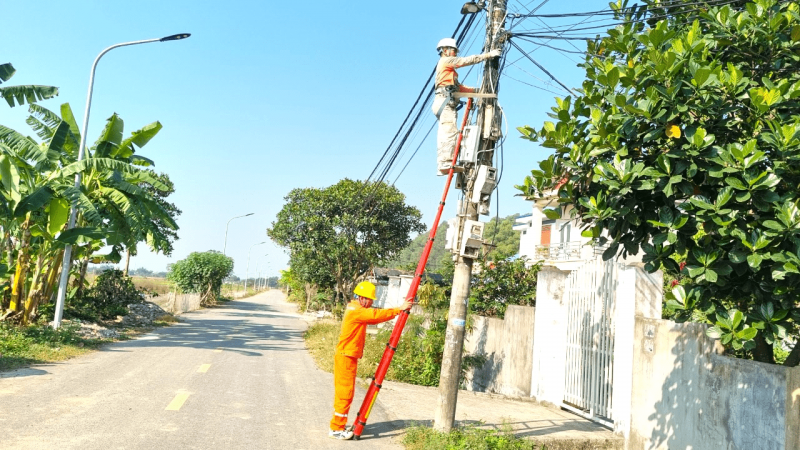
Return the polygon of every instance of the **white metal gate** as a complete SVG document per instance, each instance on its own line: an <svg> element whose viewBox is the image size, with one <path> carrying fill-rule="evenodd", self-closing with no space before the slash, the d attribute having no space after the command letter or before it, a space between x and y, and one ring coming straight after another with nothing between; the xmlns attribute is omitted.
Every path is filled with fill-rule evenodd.
<svg viewBox="0 0 800 450"><path fill-rule="evenodd" d="M588 262L570 274L567 280L567 335L564 400L562 406L581 415L609 426L613 426L612 407L612 399L615 299L618 263L611 261L594 260Z"/></svg>

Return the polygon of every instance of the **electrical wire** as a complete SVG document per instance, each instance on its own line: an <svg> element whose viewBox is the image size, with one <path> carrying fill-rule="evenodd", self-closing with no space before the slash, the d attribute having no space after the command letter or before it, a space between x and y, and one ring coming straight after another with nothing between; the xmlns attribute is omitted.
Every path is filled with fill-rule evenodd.
<svg viewBox="0 0 800 450"><path fill-rule="evenodd" d="M413 159L415 155L416 155L418 151L426 141L427 137L429 136L431 132L437 124L437 122L433 122L431 126L423 139L417 147L412 155L405 164L400 172L392 183L393 187L397 182L400 177Z"/></svg>
<svg viewBox="0 0 800 450"><path fill-rule="evenodd" d="M607 30L617 26L647 22L647 21L660 20L699 11L706 11L706 8L695 8L669 12L665 14L657 15L644 16L640 19L631 19L627 20L613 19L599 19L596 21L588 21L584 23L594 23L601 22L600 24L584 27L577 28L571 25L567 31ZM742 0L718 0L701 3L708 7L717 7L740 2ZM547 26L547 29L527 30L529 32L523 33L510 33L513 35L535 35L539 32L558 32L560 27L552 28ZM666 9L659 6L658 8L648 9L645 14L656 9ZM684 21L683 24L690 23L690 21ZM565 27L568 25L563 25L561 27Z"/></svg>
<svg viewBox="0 0 800 450"><path fill-rule="evenodd" d="M563 95L560 93L558 93L526 82L513 77L507 74L503 74L503 77L506 77L510 79L526 85L530 87L544 91L558 96Z"/></svg>
<svg viewBox="0 0 800 450"><path fill-rule="evenodd" d="M584 51L574 51L561 48L549 45L548 44L533 40L536 38L531 38L524 36L515 35L515 39L523 40L527 42L552 49L562 53L578 54L583 55L590 55L594 57L605 58L605 55L592 54L588 52Z"/></svg>
<svg viewBox="0 0 800 450"><path fill-rule="evenodd" d="M409 118L410 118L420 99L425 92L428 85L435 74L435 68L429 76L423 88L417 98L414 104L409 112L387 148L370 174L365 181L369 181L375 173L390 150L403 129ZM467 16L462 16L453 34L454 37L458 32L465 20Z"/></svg>
<svg viewBox="0 0 800 450"><path fill-rule="evenodd" d="M732 0L714 0L708 1L686 2L682 0L674 0L672 1L665 1L656 6L652 6L648 8L648 5L639 6L636 4L630 7L624 8L617 10L608 9L593 11L573 13L537 14L533 11L527 14L518 14L514 16L508 16L516 19L521 18L533 17L548 18L566 18L604 15L608 15L612 16L629 12L635 12L640 9L645 8L649 10L658 9L666 9L679 7L700 5L715 6L719 3L723 4L739 2L740 0L730 1Z"/></svg>
<svg viewBox="0 0 800 450"><path fill-rule="evenodd" d="M572 94L576 94L572 90L565 85L553 75L539 63L523 50L521 47L511 40L509 40L509 43L516 48L521 52L532 62L541 70L557 83L568 92Z"/></svg>
<svg viewBox="0 0 800 450"><path fill-rule="evenodd" d="M544 0L538 7L531 11L529 11L529 17L534 14L537 10L544 6L549 0ZM546 23L540 18L536 16L536 19L549 29L554 32L556 32L555 30ZM580 63L576 61L565 54L566 57L576 63ZM575 45L568 41L569 44L573 46L576 50L579 50ZM524 7L527 9L527 6Z"/></svg>

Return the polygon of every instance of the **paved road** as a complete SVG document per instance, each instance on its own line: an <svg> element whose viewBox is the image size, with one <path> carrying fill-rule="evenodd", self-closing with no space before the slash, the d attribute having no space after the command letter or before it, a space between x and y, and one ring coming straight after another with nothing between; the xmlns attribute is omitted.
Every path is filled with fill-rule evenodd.
<svg viewBox="0 0 800 450"><path fill-rule="evenodd" d="M306 325L283 300L280 291L271 291L218 308L181 315L181 323L158 330L139 339L106 346L101 351L60 364L46 365L0 374L0 429L4 429L0 449L207 449L332 449L345 448L402 449L396 438L403 422L389 419L379 399L370 415L370 422L360 441L344 442L328 439L327 434L332 407L332 375L317 369L304 347L302 335ZM357 409L365 392L358 390L352 413Z"/></svg>

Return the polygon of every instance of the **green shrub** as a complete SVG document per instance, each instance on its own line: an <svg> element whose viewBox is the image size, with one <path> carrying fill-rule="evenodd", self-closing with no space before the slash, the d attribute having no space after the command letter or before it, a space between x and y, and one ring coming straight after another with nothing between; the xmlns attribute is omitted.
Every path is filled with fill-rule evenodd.
<svg viewBox="0 0 800 450"><path fill-rule="evenodd" d="M233 272L233 259L213 250L205 252L193 252L186 258L168 266L167 278L174 283L184 292L201 294L201 304L206 306L215 304L220 295L223 280Z"/></svg>
<svg viewBox="0 0 800 450"><path fill-rule="evenodd" d="M0 355L11 355L16 354L29 345L32 340L23 334L19 328L7 322L0 322Z"/></svg>
<svg viewBox="0 0 800 450"><path fill-rule="evenodd" d="M429 330L423 327L423 317L417 316L411 316L406 326L405 332L398 343L398 349L395 355L387 373L387 378L396 381L426 386L438 386L440 377L446 327L446 320L437 319L431 320ZM388 330L377 336L377 340L384 344L390 339L390 331Z"/></svg>
<svg viewBox="0 0 800 450"><path fill-rule="evenodd" d="M96 310L102 319L111 319L119 315L123 315L127 314L127 305L131 304L144 302L144 295L135 285L131 277L125 276L123 271L118 270L110 270L104 272L98 276L88 293L88 298L94 305Z"/></svg>
<svg viewBox="0 0 800 450"><path fill-rule="evenodd" d="M65 300L63 317L69 319L76 319L88 322L98 322L104 320L110 320L122 315L127 315L129 311L126 305L144 302L144 293L136 287L131 277L125 276L123 271L112 269L103 272L95 278L93 285L79 294L73 291ZM40 315L47 321L53 320L55 306L52 302L40 307Z"/></svg>
<svg viewBox="0 0 800 450"><path fill-rule="evenodd" d="M536 264L530 267L526 267L526 259L507 259L494 262L488 266L477 276L473 277L469 303L472 311L480 316L503 318L508 305L535 306L535 300L537 276L542 264Z"/></svg>

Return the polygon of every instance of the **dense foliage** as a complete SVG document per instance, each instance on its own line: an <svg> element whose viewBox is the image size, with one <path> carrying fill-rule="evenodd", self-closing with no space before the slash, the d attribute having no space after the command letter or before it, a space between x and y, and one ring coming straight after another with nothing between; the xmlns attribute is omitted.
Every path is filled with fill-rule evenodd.
<svg viewBox="0 0 800 450"><path fill-rule="evenodd" d="M535 300L537 281L537 274L542 265L538 264L526 268L526 261L522 259L507 259L490 263L477 275L473 276L469 304L471 311L478 315L492 317L503 318L508 305L535 306Z"/></svg>
<svg viewBox="0 0 800 450"><path fill-rule="evenodd" d="M146 294L134 285L133 280L120 270L111 269L101 273L94 281L90 289L83 289L67 297L64 306L63 317L67 319L78 319L83 321L96 322L113 319L119 316L128 315L128 304L143 303ZM41 306L40 311L43 318L49 321L53 319L55 305L52 303Z"/></svg>
<svg viewBox="0 0 800 450"><path fill-rule="evenodd" d="M193 252L186 258L168 266L167 278L174 283L181 291L201 294L201 305L214 305L219 297L223 281L233 270L233 259L224 255L220 252L211 250L206 252Z"/></svg>
<svg viewBox="0 0 800 450"><path fill-rule="evenodd" d="M488 250L485 255L484 259L488 261L498 261L503 260L518 254L520 246L520 233L512 229L519 214L514 214L503 218L493 218L488 221L484 230L484 240L488 246Z"/></svg>
<svg viewBox="0 0 800 450"><path fill-rule="evenodd" d="M434 242L426 266L425 271L439 273L444 269L452 265L452 255L449 251L445 250L445 239L449 224L443 220L437 228ZM414 271L418 264L422 252L429 237L429 233L425 232L418 235L403 249L399 252L396 258L386 264L388 268Z"/></svg>
<svg viewBox="0 0 800 450"><path fill-rule="evenodd" d="M286 203L267 232L271 239L289 251L291 272L302 282L311 284L322 290L335 289L342 303L348 299L358 279L366 274L376 265L382 265L394 258L410 243L409 233L425 231L425 226L420 222L421 215L417 208L405 205L405 196L397 189L384 183L369 183L345 179L334 185L323 189L312 188L293 189L285 198Z"/></svg>
<svg viewBox="0 0 800 450"><path fill-rule="evenodd" d="M170 250L177 228L174 217L179 211L165 207L164 197L173 189L165 175L159 176L145 168L154 164L151 160L135 153L146 144L162 129L157 121L124 137L124 121L115 114L109 118L97 142L87 147L84 159L77 163L80 131L70 106L64 103L58 114L32 102L55 95L57 89L40 86L17 86L3 89L0 93L10 105L30 103L27 121L41 142L0 124L0 287L3 293L0 299L0 319L13 319L24 324L32 319L40 306L50 301L58 283L65 245L73 244L73 259L81 263L73 266L79 275L77 285L82 286L88 262L119 262L122 250L133 248L138 242L145 242L156 252ZM77 227L65 232L71 205L77 209ZM13 67L4 63L0 68L0 80L5 81L13 74ZM82 174L81 186L74 187L75 174ZM109 254L98 254L101 248L110 248Z"/></svg>
<svg viewBox="0 0 800 450"><path fill-rule="evenodd" d="M627 22L609 31L606 36L588 44L585 63L586 77L579 95L557 100L551 118L541 129L519 128L524 136L556 151L518 187L530 199L557 187L562 178L569 181L558 189L559 202L572 205L592 238L612 244L603 257L642 251L649 271L663 269L691 279L676 288L667 305L680 321L699 316L714 325L708 332L731 349L765 362L773 362L773 349L790 336L798 337L800 269L800 28L800 8L797 3L759 0L698 8L658 7L656 2L628 9L625 4L612 5ZM786 364L800 363L800 345L796 345ZM650 14L649 22L636 21Z"/></svg>

